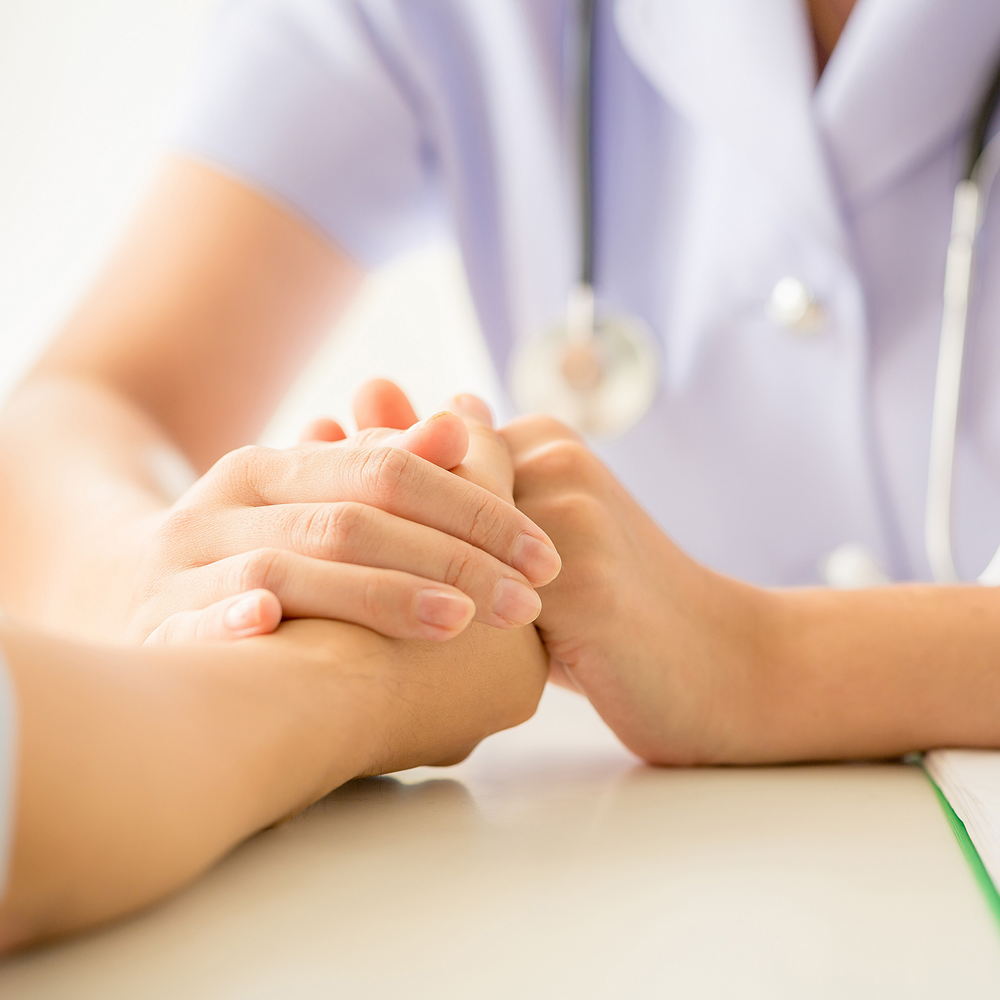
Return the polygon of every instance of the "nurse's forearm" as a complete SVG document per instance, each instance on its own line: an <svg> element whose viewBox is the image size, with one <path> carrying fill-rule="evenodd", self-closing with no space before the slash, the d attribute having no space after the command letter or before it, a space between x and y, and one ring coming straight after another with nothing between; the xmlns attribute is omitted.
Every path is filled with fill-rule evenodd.
<svg viewBox="0 0 1000 1000"><path fill-rule="evenodd" d="M42 376L27 383L0 409L0 558L0 605L19 618L44 627L98 637L120 633L129 605L144 540L138 530L144 519L162 510L193 476L177 449L143 411L108 388L79 379Z"/></svg>
<svg viewBox="0 0 1000 1000"><path fill-rule="evenodd" d="M363 276L361 269L294 214L242 184L202 164L171 157L124 235L122 244L40 360L33 375L0 412L0 604L27 620L96 637L121 637L133 591L149 586L162 566L144 577L134 568L151 547L138 520L177 497L190 476L181 454L201 473L224 454L254 440L308 354L353 296Z"/></svg>
<svg viewBox="0 0 1000 1000"><path fill-rule="evenodd" d="M763 759L784 760L889 756L941 746L1000 747L1000 590L977 587L898 586L862 591L805 590L775 593L767 661L760 666L754 721Z"/></svg>

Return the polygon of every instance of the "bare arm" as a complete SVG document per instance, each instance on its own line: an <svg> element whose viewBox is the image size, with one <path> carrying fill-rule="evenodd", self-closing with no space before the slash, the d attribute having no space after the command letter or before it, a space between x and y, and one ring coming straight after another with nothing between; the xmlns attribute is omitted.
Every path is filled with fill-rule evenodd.
<svg viewBox="0 0 1000 1000"><path fill-rule="evenodd" d="M555 676L583 691L626 745L643 758L660 764L741 763L880 757L943 746L1000 747L1000 588L899 585L866 591L764 590L713 573L684 554L632 499L611 473L572 432L548 419L526 418L503 430L515 457L517 502L552 533L564 560L564 573L544 591L539 628L555 664Z"/></svg>
<svg viewBox="0 0 1000 1000"><path fill-rule="evenodd" d="M445 646L387 640L357 627L327 622L294 622L272 635L235 644L146 649L96 646L45 637L10 626L0 628L0 641L14 679L20 737L13 863L7 895L0 901L0 951L114 918L179 888L249 835L300 810L354 776L460 760L488 733L519 723L532 714L545 681L545 660L533 628L503 633L478 627Z"/></svg>
<svg viewBox="0 0 1000 1000"><path fill-rule="evenodd" d="M175 159L168 165L101 279L0 415L0 544L5 556L0 585L0 606L59 628L76 625L96 635L119 623L128 595L112 583L117 575L128 576L140 554L129 550L131 525L168 505L191 480L225 452L254 438L326 323L350 299L362 276L358 268L302 223L242 185L200 165Z"/></svg>
<svg viewBox="0 0 1000 1000"><path fill-rule="evenodd" d="M994 588L898 585L880 589L854 592L811 590L772 593L766 598L771 613L763 621L769 632L762 636L766 656L757 666L755 720L767 738L761 741L761 755L771 759L875 757L948 746L1000 748L1000 591Z"/></svg>
<svg viewBox="0 0 1000 1000"><path fill-rule="evenodd" d="M418 443L364 440L279 453L238 449L251 442L329 319L348 302L362 275L357 267L289 211L205 166L176 159L169 166L107 272L0 416L0 604L25 622L98 639L143 639L174 612L206 606L250 588L273 589L289 616L348 620L394 636L449 639L473 618L500 628L523 626L538 612L535 594L501 605L493 597L503 579L527 590L554 577L559 561L546 537L516 510L446 472L464 453L446 419L414 430ZM426 593L445 594L462 613L430 622L421 610ZM542 542L548 555L540 560L518 542L525 532Z"/></svg>

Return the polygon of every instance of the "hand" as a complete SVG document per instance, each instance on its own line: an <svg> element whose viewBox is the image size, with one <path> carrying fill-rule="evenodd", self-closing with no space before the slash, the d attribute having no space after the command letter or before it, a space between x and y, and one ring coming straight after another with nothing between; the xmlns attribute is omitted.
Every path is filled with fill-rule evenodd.
<svg viewBox="0 0 1000 1000"><path fill-rule="evenodd" d="M348 440L304 444L284 452L250 447L227 455L189 490L158 523L131 627L138 638L146 639L172 615L202 609L247 592L265 590L277 597L286 617L317 617L350 621L398 638L448 639L461 632L472 618L501 629L527 624L535 618L540 604L532 587L548 581L558 572L559 559L548 538L508 502L446 469L460 464L469 447L469 432L461 418L444 413L404 432L372 429ZM275 623L266 617L252 621L252 603L238 605L245 611L243 635L265 631ZM188 634L197 619L189 617L168 627L169 634ZM219 622L219 606L206 617ZM473 454L472 463L488 464Z"/></svg>
<svg viewBox="0 0 1000 1000"><path fill-rule="evenodd" d="M235 649L274 661L287 686L289 669L294 669L298 680L306 671L317 679L309 684L313 704L302 709L315 715L315 722L304 727L331 739L331 719L343 718L343 733L351 734L353 771L335 782L326 778L300 806L321 796L349 776L369 776L423 766L449 766L464 760L485 737L527 721L534 714L546 683L546 659L534 628L500 631L475 624L453 642L443 645L390 639L354 626L324 621L285 621L275 634L235 644ZM325 676L330 694L316 695ZM331 766L339 770L344 758L331 758ZM316 744L315 757L324 753L322 744Z"/></svg>
<svg viewBox="0 0 1000 1000"><path fill-rule="evenodd" d="M766 621L764 593L719 576L698 565L676 547L573 431L546 417L517 420L501 432L515 459L515 500L525 513L549 532L561 554L564 568L557 580L542 590L543 610L536 624L550 655L552 679L582 691L626 746L650 762L668 764L738 762L752 755L750 679Z"/></svg>
<svg viewBox="0 0 1000 1000"><path fill-rule="evenodd" d="M527 720L535 712L546 678L546 659L534 629L526 628L501 632L475 626L445 648L390 640L363 630L320 622L284 623L277 633L278 645L291 641L293 656L316 656L319 668L328 671L339 663L349 666L349 678L356 687L351 715L360 717L357 740L366 747L362 774L382 773L423 765L449 765L464 759L484 737ZM475 396L457 396L451 404L465 421L471 443L465 461L452 470L454 475L482 485L509 504L513 504L514 471L507 445L493 427L489 408ZM370 383L359 397L356 414L359 424L413 425L417 416L401 391L389 382Z"/></svg>

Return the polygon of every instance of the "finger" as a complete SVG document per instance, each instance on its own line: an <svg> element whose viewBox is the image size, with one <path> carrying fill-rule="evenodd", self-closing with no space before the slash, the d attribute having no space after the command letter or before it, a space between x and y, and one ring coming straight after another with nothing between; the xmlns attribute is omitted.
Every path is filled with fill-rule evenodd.
<svg viewBox="0 0 1000 1000"><path fill-rule="evenodd" d="M187 604L211 604L224 592L251 587L269 591L277 597L286 618L321 618L355 623L392 638L446 640L462 632L472 619L476 610L472 601L457 589L417 575L344 563L333 563L282 550L260 549L179 574L175 579L174 592L166 591L163 596L164 603L181 598Z"/></svg>
<svg viewBox="0 0 1000 1000"><path fill-rule="evenodd" d="M483 488L396 447L349 448L345 445L308 446L287 451L253 447L235 452L223 459L190 495L189 503L207 502L240 507L291 503L356 502L370 505L469 542L523 574L534 585L543 585L555 578L562 564L548 536L508 501ZM493 433L481 427L475 445L497 447L484 438ZM470 459L475 467L476 452L470 447Z"/></svg>
<svg viewBox="0 0 1000 1000"><path fill-rule="evenodd" d="M466 423L454 413L441 412L402 431L388 436L383 443L403 449L444 469L453 469L460 464L468 452L470 435Z"/></svg>
<svg viewBox="0 0 1000 1000"><path fill-rule="evenodd" d="M536 620L541 606L539 597L526 578L486 552L452 536L363 504L293 505L271 506L223 514L219 522L215 550L205 553L214 561L251 549L264 547L290 550L311 558L401 571L455 587L474 600L477 621L496 627L522 626Z"/></svg>
<svg viewBox="0 0 1000 1000"><path fill-rule="evenodd" d="M281 604L275 595L265 590L255 590L217 601L205 608L178 612L168 618L146 638L145 644L175 644L187 642L233 640L273 632L282 620Z"/></svg>
<svg viewBox="0 0 1000 1000"><path fill-rule="evenodd" d="M450 403L453 410L467 419L477 422L491 428L495 426L492 412L488 404L479 397L472 394L464 393L454 396Z"/></svg>
<svg viewBox="0 0 1000 1000"><path fill-rule="evenodd" d="M523 454L553 442L563 440L582 442L582 437L571 428L557 420L549 417L530 416L516 419L504 427L500 432L516 461Z"/></svg>
<svg viewBox="0 0 1000 1000"><path fill-rule="evenodd" d="M487 404L477 397L469 394L463 394L453 398L451 405L465 420L471 440L463 462L453 471L509 502L513 502L514 475L512 458L506 441L493 428L493 416Z"/></svg>
<svg viewBox="0 0 1000 1000"><path fill-rule="evenodd" d="M353 406L355 419L359 429L366 429L375 427L401 429L407 429L416 422L418 417L407 396L397 384L385 379L373 379L363 384L354 396Z"/></svg>
<svg viewBox="0 0 1000 1000"><path fill-rule="evenodd" d="M456 414L444 411L403 430L379 427L361 430L344 442L345 447L360 449L372 447L395 447L409 452L442 468L451 469L460 463L468 450L469 434L465 421Z"/></svg>
<svg viewBox="0 0 1000 1000"><path fill-rule="evenodd" d="M306 425L299 438L299 443L317 442L335 443L346 439L347 435L342 426L336 421L326 418L319 418Z"/></svg>

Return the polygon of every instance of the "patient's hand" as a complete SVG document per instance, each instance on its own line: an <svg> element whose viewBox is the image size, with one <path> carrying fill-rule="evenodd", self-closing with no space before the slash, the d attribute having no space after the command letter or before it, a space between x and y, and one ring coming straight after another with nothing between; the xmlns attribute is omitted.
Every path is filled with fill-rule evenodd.
<svg viewBox="0 0 1000 1000"><path fill-rule="evenodd" d="M534 588L554 578L560 562L551 542L510 501L511 475L505 444L484 428L470 432L459 416L443 414L404 430L372 428L344 441L337 425L320 425L324 439L284 451L249 447L226 456L182 497L158 526L133 621L137 637L158 640L236 637L271 632L281 617L326 618L360 624L391 637L436 640L453 638L473 620L503 629L533 622L541 605Z"/></svg>
<svg viewBox="0 0 1000 1000"><path fill-rule="evenodd" d="M421 766L447 766L463 760L487 736L526 721L534 714L547 680L547 658L534 627L502 631L475 624L448 644L390 639L356 626L326 621L294 621L284 623L273 635L250 639L237 645L262 652L301 675L303 659L311 663L314 676L325 675L334 686L340 708L330 708L330 698L317 700L311 710L319 716L326 712L328 737L331 725L341 724L353 735L356 776L380 774ZM326 793L336 782L318 789L312 799ZM315 684L302 690L315 700ZM343 762L331 758L331 767L339 768Z"/></svg>

